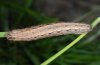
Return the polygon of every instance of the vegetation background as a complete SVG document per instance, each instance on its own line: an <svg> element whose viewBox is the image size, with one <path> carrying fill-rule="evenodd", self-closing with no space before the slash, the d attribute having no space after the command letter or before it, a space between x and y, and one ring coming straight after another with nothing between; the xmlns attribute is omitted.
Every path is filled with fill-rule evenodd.
<svg viewBox="0 0 100 65"><path fill-rule="evenodd" d="M61 21L70 22L68 21L75 22L82 22L86 23L91 24L94 19L99 16L100 16L100 0L0 0L0 30L1 32L6 31L4 32L14 29L23 28L33 26L40 24L49 23L60 21ZM53 55L59 51L72 41L80 35L65 35L67 36L63 36L51 37L42 39L34 41L26 42L15 42L9 41L5 38L0 38L0 65L39 65ZM51 63L49 64L52 65L100 65L100 24L97 26L83 39L58 58Z"/></svg>

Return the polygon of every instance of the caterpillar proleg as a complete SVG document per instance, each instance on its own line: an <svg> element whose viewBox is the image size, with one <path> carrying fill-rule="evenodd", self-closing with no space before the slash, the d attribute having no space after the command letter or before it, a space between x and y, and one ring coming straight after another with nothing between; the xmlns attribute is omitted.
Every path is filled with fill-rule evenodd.
<svg viewBox="0 0 100 65"><path fill-rule="evenodd" d="M28 41L35 40L48 37L61 35L72 34L81 34L86 33L90 31L91 31L91 26L89 24L81 23L72 23L61 22L57 23L45 24L43 25L33 26L29 28L19 29L13 30L8 32L7 37L8 40L17 41Z"/></svg>

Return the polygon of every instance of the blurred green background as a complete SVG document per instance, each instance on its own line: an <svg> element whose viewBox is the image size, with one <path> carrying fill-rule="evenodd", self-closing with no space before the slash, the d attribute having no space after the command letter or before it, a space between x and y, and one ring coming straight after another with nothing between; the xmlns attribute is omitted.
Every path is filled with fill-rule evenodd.
<svg viewBox="0 0 100 65"><path fill-rule="evenodd" d="M62 21L69 22L82 22L86 23L91 24L94 19L99 16L100 16L100 0L0 0L0 31L2 32L20 28L23 28L33 26L40 24L50 23L55 22ZM28 42L15 42L9 41L5 38L0 38L0 65L39 65L53 55L59 51L72 41L80 35L72 35L72 34L70 35L63 36L51 37L42 39ZM51 63L49 64L52 65L100 65L100 24L97 26L83 39L58 58Z"/></svg>

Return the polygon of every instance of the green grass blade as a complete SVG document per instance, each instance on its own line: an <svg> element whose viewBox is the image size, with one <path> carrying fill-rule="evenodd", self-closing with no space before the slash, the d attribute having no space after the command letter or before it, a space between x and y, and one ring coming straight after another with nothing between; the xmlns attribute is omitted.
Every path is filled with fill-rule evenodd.
<svg viewBox="0 0 100 65"><path fill-rule="evenodd" d="M0 32L0 38L5 37L6 37L7 32Z"/></svg>
<svg viewBox="0 0 100 65"><path fill-rule="evenodd" d="M95 19L93 23L91 25L93 29L98 23L99 25L100 22L100 17L96 18L98 19Z"/></svg>

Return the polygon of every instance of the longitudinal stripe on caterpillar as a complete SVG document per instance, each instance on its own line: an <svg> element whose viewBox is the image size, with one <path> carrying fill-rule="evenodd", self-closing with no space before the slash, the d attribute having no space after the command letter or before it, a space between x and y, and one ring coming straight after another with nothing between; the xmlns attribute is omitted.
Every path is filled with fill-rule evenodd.
<svg viewBox="0 0 100 65"><path fill-rule="evenodd" d="M63 22L59 23L55 23L49 24L40 25L28 28L21 29L13 30L9 32L8 31L7 38L8 40L17 41L28 41L35 40L47 37L54 36L62 35L71 34L79 34L86 33L90 31L91 31L91 26L89 24L81 23L68 23Z"/></svg>

